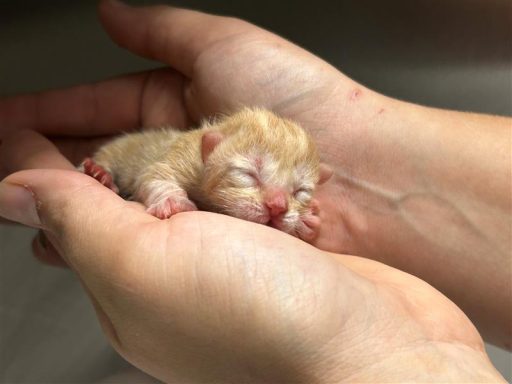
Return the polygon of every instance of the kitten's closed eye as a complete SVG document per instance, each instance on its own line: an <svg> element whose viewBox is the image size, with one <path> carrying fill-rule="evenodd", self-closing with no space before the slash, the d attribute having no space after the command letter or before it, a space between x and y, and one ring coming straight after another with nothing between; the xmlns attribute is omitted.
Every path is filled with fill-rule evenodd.
<svg viewBox="0 0 512 384"><path fill-rule="evenodd" d="M295 190L293 194L294 198L300 202L306 202L311 199L312 195L312 189L305 187L301 188L299 188Z"/></svg>
<svg viewBox="0 0 512 384"><path fill-rule="evenodd" d="M230 170L231 175L237 179L241 186L246 187L255 187L260 185L259 176L254 171L242 168L236 167Z"/></svg>

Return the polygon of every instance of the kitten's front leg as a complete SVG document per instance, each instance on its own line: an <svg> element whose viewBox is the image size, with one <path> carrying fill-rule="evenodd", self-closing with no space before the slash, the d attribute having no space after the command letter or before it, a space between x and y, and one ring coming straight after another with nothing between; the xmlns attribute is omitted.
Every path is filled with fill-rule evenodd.
<svg viewBox="0 0 512 384"><path fill-rule="evenodd" d="M305 208L300 214L295 230L296 236L305 241L310 242L314 240L318 234L321 222L319 215L319 205L317 199L312 199L308 207Z"/></svg>
<svg viewBox="0 0 512 384"><path fill-rule="evenodd" d="M189 199L186 191L178 185L179 184L172 180L160 180L156 179L144 183L139 189L137 193L137 199L145 204L147 208L147 212L160 219L166 219L180 212L193 211L197 210L196 205Z"/></svg>
<svg viewBox="0 0 512 384"><path fill-rule="evenodd" d="M106 187L110 189L116 193L119 193L119 189L113 180L112 174L104 167L97 163L91 158L86 158L80 165L77 169L87 175L92 177L98 181Z"/></svg>

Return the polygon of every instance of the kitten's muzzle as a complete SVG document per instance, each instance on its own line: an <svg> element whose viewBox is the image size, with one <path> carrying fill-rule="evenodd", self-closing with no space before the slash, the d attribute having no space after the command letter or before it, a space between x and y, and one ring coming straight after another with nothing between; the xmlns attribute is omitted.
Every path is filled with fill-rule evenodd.
<svg viewBox="0 0 512 384"><path fill-rule="evenodd" d="M271 218L274 218L287 212L288 206L287 193L280 189L268 189L265 194L264 203L267 209Z"/></svg>

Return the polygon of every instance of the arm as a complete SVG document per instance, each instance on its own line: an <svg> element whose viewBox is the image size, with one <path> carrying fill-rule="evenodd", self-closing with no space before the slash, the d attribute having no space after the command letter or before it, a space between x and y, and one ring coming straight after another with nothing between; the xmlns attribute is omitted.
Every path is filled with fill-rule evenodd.
<svg viewBox="0 0 512 384"><path fill-rule="evenodd" d="M351 120L348 129L354 134L346 136L346 111L335 117L324 148L335 142L328 154L332 164L336 164L335 185L329 194L336 197L334 205L343 227L340 246L344 251L375 259L409 272L431 283L460 305L491 342L510 349L512 316L511 257L511 119L432 109L386 98L361 88L357 99L350 100L350 93L332 101L356 110L357 119Z"/></svg>

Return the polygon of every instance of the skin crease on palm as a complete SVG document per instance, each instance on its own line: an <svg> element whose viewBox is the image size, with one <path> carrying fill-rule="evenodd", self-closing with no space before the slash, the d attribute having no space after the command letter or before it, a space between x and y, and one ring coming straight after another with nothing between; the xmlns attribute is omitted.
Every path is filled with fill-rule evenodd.
<svg viewBox="0 0 512 384"><path fill-rule="evenodd" d="M170 124L184 128L213 113L230 111L244 105L260 105L297 121L314 136L326 162L334 168L335 178L318 190L323 226L314 247L269 228L219 215L197 212L181 214L162 222L146 214L139 204L126 202L86 176L70 171L27 170L10 176L3 183L28 186L38 202L41 225L5 210L14 195L0 190L0 215L44 229L51 242L45 252L36 241L35 253L55 262L58 252L79 276L91 297L106 332L115 348L132 363L166 382L203 382L207 380L232 382L435 381L496 381L501 379L486 357L480 336L463 312L431 286L412 276L371 260L326 252L351 253L383 261L420 276L450 296L492 340L503 345L509 340L509 300L506 250L511 240L502 230L511 222L506 210L510 205L499 169L505 170L508 120L427 109L386 98L355 83L324 62L284 40L242 21L164 7L133 9L111 2L102 2L99 13L108 33L123 47L174 67L110 80L101 83L0 101L0 129L4 138L2 158L5 174L29 168L73 168L44 137L22 129L33 129L51 137L63 154L76 164L109 135L137 127ZM461 192L459 178L450 168L449 148L429 144L451 142L454 135L458 140L456 169L491 147L496 156L475 169ZM497 177L489 181L482 177L490 170ZM434 149L443 162L427 156ZM466 152L464 140L475 144ZM485 124L487 136L478 133ZM461 139L458 130L467 129Z"/></svg>

